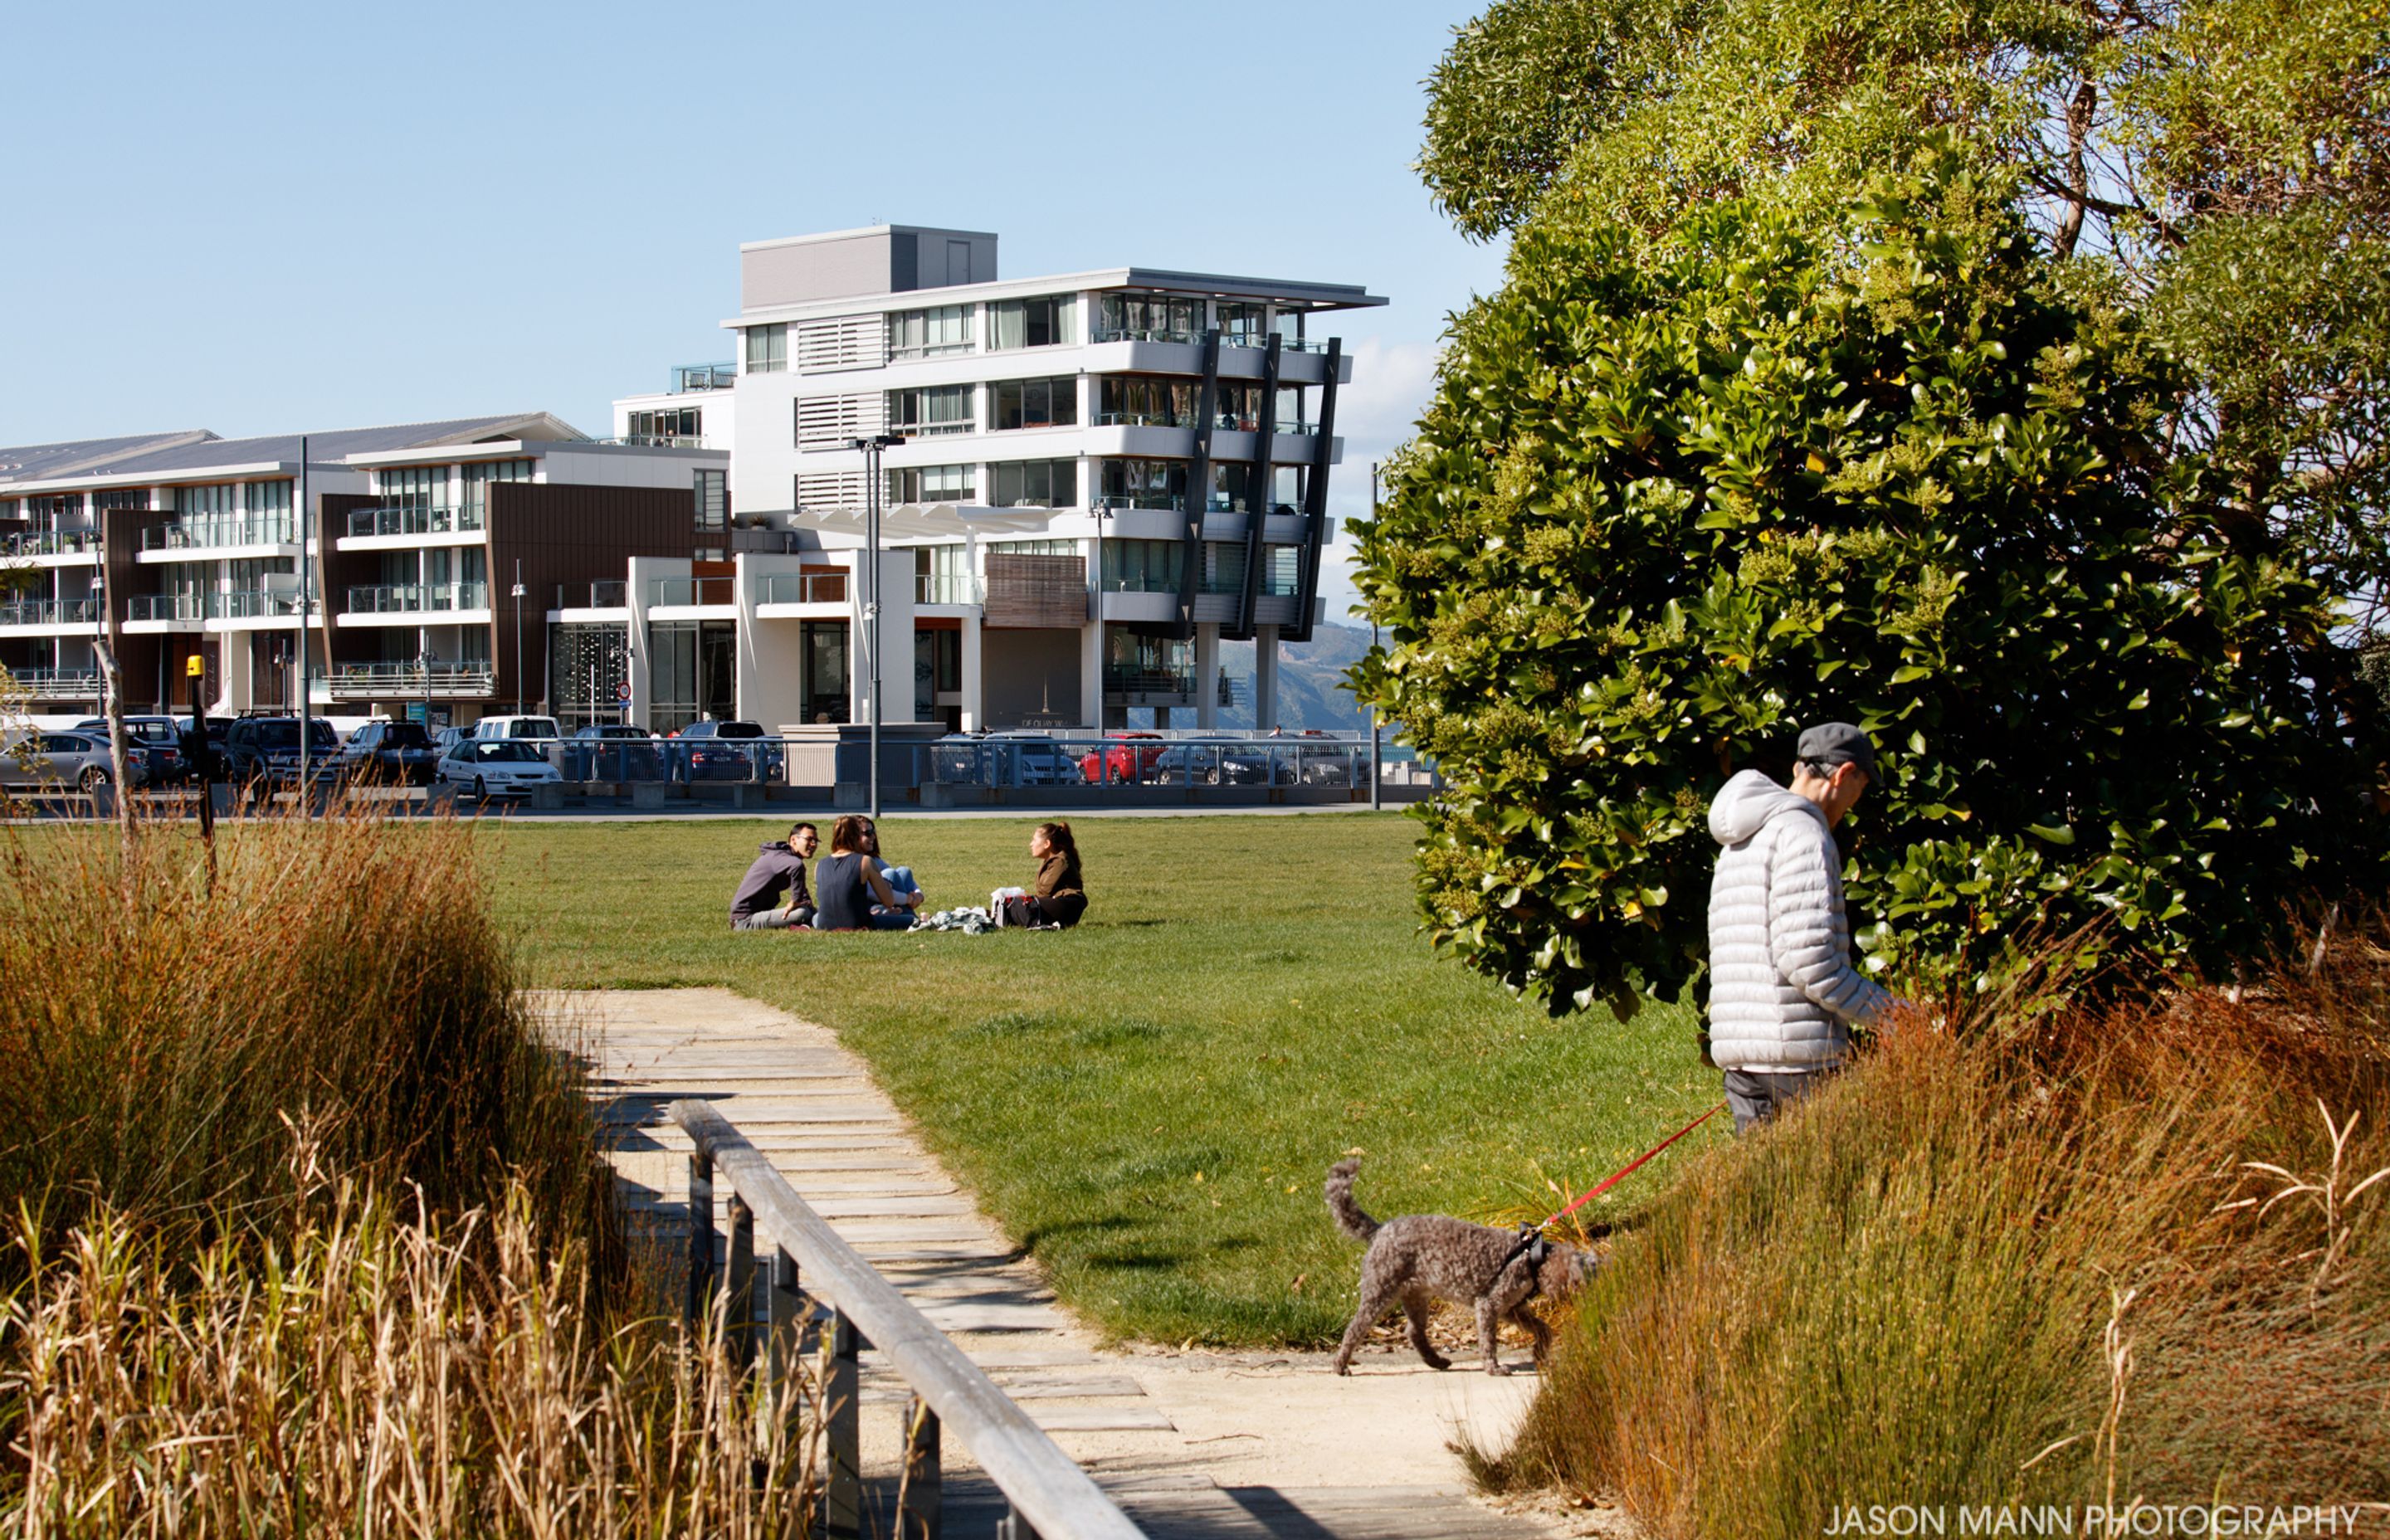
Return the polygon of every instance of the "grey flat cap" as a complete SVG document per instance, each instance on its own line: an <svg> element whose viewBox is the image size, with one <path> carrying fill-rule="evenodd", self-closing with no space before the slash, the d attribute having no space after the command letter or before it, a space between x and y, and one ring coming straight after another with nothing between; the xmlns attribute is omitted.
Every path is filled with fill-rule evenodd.
<svg viewBox="0 0 2390 1540"><path fill-rule="evenodd" d="M1873 783L1881 781L1871 741L1861 728L1848 723L1824 723L1806 728L1798 738L1797 757L1800 762L1829 767L1844 763L1857 764Z"/></svg>

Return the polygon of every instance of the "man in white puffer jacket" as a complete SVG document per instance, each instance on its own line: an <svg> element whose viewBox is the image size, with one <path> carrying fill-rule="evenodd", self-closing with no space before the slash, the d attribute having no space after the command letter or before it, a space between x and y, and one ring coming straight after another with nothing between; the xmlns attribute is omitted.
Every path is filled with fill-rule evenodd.
<svg viewBox="0 0 2390 1540"><path fill-rule="evenodd" d="M1877 776L1873 747L1861 728L1834 722L1811 727L1800 736L1792 787L1788 790L1754 769L1735 775L1721 789L1710 811L1710 831L1721 846L1709 907L1711 1055L1723 1076L1738 1135L1812 1088L1820 1075L1840 1066L1850 1050L1849 1024L1867 1022L1900 1003L1853 968L1837 851L1831 832Z"/></svg>

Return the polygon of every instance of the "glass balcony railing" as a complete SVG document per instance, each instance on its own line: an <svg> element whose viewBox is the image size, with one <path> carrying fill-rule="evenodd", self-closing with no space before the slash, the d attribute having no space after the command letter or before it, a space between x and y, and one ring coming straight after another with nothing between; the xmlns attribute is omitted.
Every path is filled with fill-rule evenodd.
<svg viewBox="0 0 2390 1540"><path fill-rule="evenodd" d="M1281 335L1281 352L1323 354L1327 352L1327 342L1318 340L1304 339ZM1266 346L1266 339L1241 344L1257 347Z"/></svg>
<svg viewBox="0 0 2390 1540"><path fill-rule="evenodd" d="M916 573L916 602L922 604L974 605L984 602L983 586L975 573Z"/></svg>
<svg viewBox="0 0 2390 1540"><path fill-rule="evenodd" d="M485 509L469 507L461 508L418 505L390 505L353 510L349 517L347 531L349 537L426 535L478 532L485 528Z"/></svg>
<svg viewBox="0 0 2390 1540"><path fill-rule="evenodd" d="M728 577L706 578L665 578L650 580L649 589L649 605L662 607L712 605L729 605L735 603L734 580Z"/></svg>
<svg viewBox="0 0 2390 1540"><path fill-rule="evenodd" d="M628 605L628 583L621 580L557 585L554 608L560 610L572 609L618 609Z"/></svg>
<svg viewBox="0 0 2390 1540"><path fill-rule="evenodd" d="M52 625L97 623L101 618L101 601L89 598L72 599L28 599L0 604L0 625Z"/></svg>
<svg viewBox="0 0 2390 1540"><path fill-rule="evenodd" d="M15 533L0 537L0 554L21 557L80 554L96 554L100 548L100 536L96 531L42 531Z"/></svg>
<svg viewBox="0 0 2390 1540"><path fill-rule="evenodd" d="M204 618L207 612L206 599L211 596L199 593L158 595L136 595L128 599L127 619L134 622L197 621Z"/></svg>
<svg viewBox="0 0 2390 1540"><path fill-rule="evenodd" d="M1099 427L1130 426L1165 428L1192 428L1192 419L1181 423L1176 414L1162 412L1116 411L1097 413L1092 425Z"/></svg>
<svg viewBox="0 0 2390 1540"><path fill-rule="evenodd" d="M734 389L738 370L735 361L674 366L671 374L672 381L670 392L675 394Z"/></svg>
<svg viewBox="0 0 2390 1540"><path fill-rule="evenodd" d="M414 613L482 610L488 608L488 584L479 582L462 582L441 584L396 584L353 586L347 590L346 610L353 614Z"/></svg>
<svg viewBox="0 0 2390 1540"><path fill-rule="evenodd" d="M298 616L300 610L300 599L296 590L244 590L206 595L206 613L211 618L238 619L264 619Z"/></svg>
<svg viewBox="0 0 2390 1540"><path fill-rule="evenodd" d="M495 688L494 668L486 662L434 662L428 667L414 662L338 663L328 682L334 697L354 699L431 695L450 697L488 696Z"/></svg>
<svg viewBox="0 0 2390 1540"><path fill-rule="evenodd" d="M830 573L810 572L773 574L766 578L764 603L843 604L847 597L847 576L844 572Z"/></svg>
<svg viewBox="0 0 2390 1540"><path fill-rule="evenodd" d="M1108 691L1126 693L1191 695L1196 689L1195 674L1107 665L1103 676L1103 687Z"/></svg>
<svg viewBox="0 0 2390 1540"><path fill-rule="evenodd" d="M7 671L7 679L33 699L77 699L96 695L102 685L97 670L66 669L21 669Z"/></svg>
<svg viewBox="0 0 2390 1540"><path fill-rule="evenodd" d="M143 550L180 550L296 544L298 538L296 519L290 514L268 514L238 518L188 520L144 530L142 539Z"/></svg>
<svg viewBox="0 0 2390 1540"><path fill-rule="evenodd" d="M1098 495L1095 507L1101 510L1139 509L1167 511L1182 511L1186 501L1182 495L1158 493L1136 494L1132 493L1113 494L1107 493Z"/></svg>
<svg viewBox="0 0 2390 1540"><path fill-rule="evenodd" d="M975 420L893 423L889 426L888 432L914 438L971 434L979 431Z"/></svg>
<svg viewBox="0 0 2390 1540"><path fill-rule="evenodd" d="M602 445L682 449L702 449L708 447L705 440L699 435L632 434L588 441Z"/></svg>
<svg viewBox="0 0 2390 1540"><path fill-rule="evenodd" d="M1093 340L1097 342L1138 341L1182 343L1194 343L1201 340L1201 332L1171 328L1146 328L1117 327L1099 327L1093 331Z"/></svg>

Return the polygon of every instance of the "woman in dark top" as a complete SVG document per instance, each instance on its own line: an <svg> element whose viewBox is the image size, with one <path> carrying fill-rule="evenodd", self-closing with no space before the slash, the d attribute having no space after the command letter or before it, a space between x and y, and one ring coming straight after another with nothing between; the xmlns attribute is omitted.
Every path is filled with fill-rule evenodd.
<svg viewBox="0 0 2390 1540"><path fill-rule="evenodd" d="M1078 923L1087 906L1078 854L1071 828L1067 821L1040 824L1032 834L1030 853L1039 863L1030 906L1034 922L1069 929Z"/></svg>
<svg viewBox="0 0 2390 1540"><path fill-rule="evenodd" d="M881 876L875 859L868 853L867 821L858 815L842 815L833 824L829 854L818 863L815 875L815 929L824 930L903 930L910 928L914 919Z"/></svg>

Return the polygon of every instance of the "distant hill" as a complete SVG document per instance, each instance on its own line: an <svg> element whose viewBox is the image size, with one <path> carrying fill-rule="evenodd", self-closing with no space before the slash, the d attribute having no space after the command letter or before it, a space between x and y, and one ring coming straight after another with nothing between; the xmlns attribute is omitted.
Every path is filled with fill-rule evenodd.
<svg viewBox="0 0 2390 1540"><path fill-rule="evenodd" d="M1343 680L1344 672L1359 661L1368 649L1371 635L1367 629L1324 622L1316 626L1311 642L1279 644L1279 725L1291 730L1308 728L1367 733L1370 725L1368 712L1355 699ZM1234 683L1236 701L1222 712L1223 726L1251 727L1255 724L1251 684L1254 667L1253 642L1222 642L1221 664Z"/></svg>

